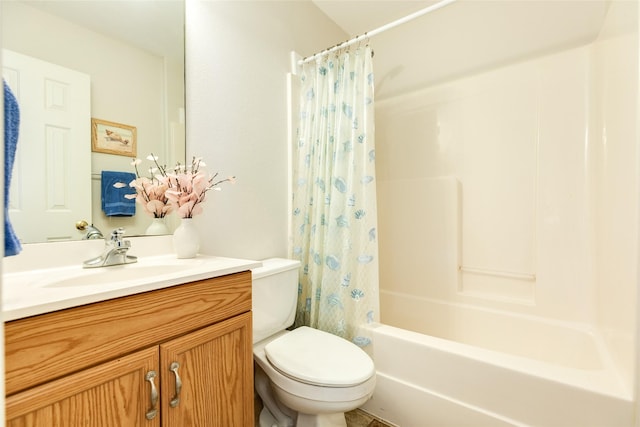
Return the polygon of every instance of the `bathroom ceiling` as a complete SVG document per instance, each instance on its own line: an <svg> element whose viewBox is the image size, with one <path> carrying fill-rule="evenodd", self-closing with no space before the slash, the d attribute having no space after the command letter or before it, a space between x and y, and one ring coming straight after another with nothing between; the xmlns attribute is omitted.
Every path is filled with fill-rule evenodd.
<svg viewBox="0 0 640 427"><path fill-rule="evenodd" d="M637 26L637 2L625 2L628 12L607 18L610 0L559 0L537 1L513 0L460 0L449 5L371 38L371 44L375 52L376 98L380 99L490 69L590 43L600 35L605 19L626 20L627 24ZM377 28L437 2L432 1L336 0L310 0L351 37ZM336 44L345 40L335 40ZM303 52L307 56L313 52Z"/></svg>
<svg viewBox="0 0 640 427"><path fill-rule="evenodd" d="M400 18L427 7L439 1L410 0L312 0L312 2L328 16L350 36L358 35L372 30Z"/></svg>

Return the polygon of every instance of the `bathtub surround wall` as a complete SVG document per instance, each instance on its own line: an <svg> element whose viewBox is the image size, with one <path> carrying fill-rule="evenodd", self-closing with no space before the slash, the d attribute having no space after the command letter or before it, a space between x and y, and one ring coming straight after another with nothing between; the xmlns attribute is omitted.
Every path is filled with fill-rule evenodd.
<svg viewBox="0 0 640 427"><path fill-rule="evenodd" d="M617 59L627 63L616 72L617 80L610 81L606 90L613 92L612 84L618 86L620 100L614 105L620 109L616 122L605 127L607 143L594 141L603 133L596 130L593 101L599 96L592 87L599 72L591 66L608 47L627 53L633 46L631 38L619 38L530 61L379 103L377 114L378 132L385 141L379 144L380 175L386 173L379 207L386 227L381 226L381 239L387 260L402 247L408 254L385 264L382 272L387 290L424 297L476 303L569 321L592 322L598 311L605 321L607 306L626 313L627 320L609 320L629 327L635 299L621 297L634 288L634 239L636 207L634 202L635 141L633 63L620 54ZM425 276L413 276L414 267L426 262ZM626 284L625 292L609 292L611 286ZM608 280L612 279L601 296L597 284ZM617 58L609 57L609 66Z"/></svg>
<svg viewBox="0 0 640 427"><path fill-rule="evenodd" d="M473 332L458 307L506 315L503 321L526 341L535 339L518 319L582 331L595 348L569 363L569 369L602 369L579 366L592 355L604 362L617 390L613 394L626 403L613 425L632 426L630 404L635 398L637 361L638 241L638 14L636 2L612 2L596 39L477 72L378 101L376 112L382 322L449 340L467 336L476 340L467 344L503 352L497 336L482 342L498 325ZM511 409L498 407L488 411L504 415L506 424L526 421L509 415ZM443 393L447 399L458 400L460 413L465 412L465 395ZM559 351L540 360L553 366L562 365ZM391 357L397 346L375 349L381 358ZM611 408L604 399L590 403L604 414ZM400 300L423 301L422 310L408 306ZM562 425L564 421L538 420L539 425ZM534 350L518 355L535 360ZM566 413L578 416L577 407Z"/></svg>
<svg viewBox="0 0 640 427"><path fill-rule="evenodd" d="M276 256L286 257L288 246L288 171L286 75L290 68L290 51L316 52L348 36L308 1L187 1L186 6L187 156L196 155L204 157L209 167L220 171L222 175L234 174L238 183L210 196L203 214L195 219L202 233L201 252L258 259Z"/></svg>

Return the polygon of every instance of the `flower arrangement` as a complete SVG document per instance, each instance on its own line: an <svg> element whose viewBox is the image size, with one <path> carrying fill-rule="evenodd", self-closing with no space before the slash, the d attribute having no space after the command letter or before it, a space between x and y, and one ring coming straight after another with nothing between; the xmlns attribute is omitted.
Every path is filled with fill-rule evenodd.
<svg viewBox="0 0 640 427"><path fill-rule="evenodd" d="M217 179L218 173L209 176L200 168L207 166L201 159L194 156L189 167L178 163L172 172L167 172L166 166L159 165L157 156L151 154L146 158L156 165L149 168L149 177L141 177L138 168L142 161L134 158L131 164L136 170L136 178L128 185L136 189L136 193L123 196L130 199L134 199L144 207L145 212L155 218L161 218L173 211L177 212L181 218L191 218L203 210L201 204L205 199L206 194L210 189L221 190L218 186L225 182L235 183L235 177L231 176L224 179ZM116 186L126 186L120 183Z"/></svg>
<svg viewBox="0 0 640 427"><path fill-rule="evenodd" d="M144 212L155 218L163 218L172 211L173 207L169 202L166 192L169 187L165 169L158 164L156 155L151 154L146 158L153 161L156 167L149 167L149 176L142 177L139 172L138 167L143 161L137 158L132 160L131 165L135 167L136 178L127 185L136 189L136 194L129 194L124 196L125 198L134 199L143 206ZM123 186L125 184L115 184Z"/></svg>
<svg viewBox="0 0 640 427"><path fill-rule="evenodd" d="M178 214L182 218L192 218L193 216L202 212L202 208L201 204L205 199L206 193L210 190L214 190L221 191L219 185L225 182L235 183L235 176L230 176L223 179L218 179L218 172L212 175L208 175L199 168L207 166L202 160L202 158L193 157L189 167L178 164L174 169L174 173L167 173L169 188L165 193Z"/></svg>

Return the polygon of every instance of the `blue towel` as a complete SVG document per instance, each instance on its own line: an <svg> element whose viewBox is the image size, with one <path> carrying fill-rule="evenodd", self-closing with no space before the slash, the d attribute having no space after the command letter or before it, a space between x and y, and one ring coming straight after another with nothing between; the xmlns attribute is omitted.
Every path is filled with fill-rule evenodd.
<svg viewBox="0 0 640 427"><path fill-rule="evenodd" d="M4 177L4 227L5 245L4 256L10 256L17 255L22 249L20 242L17 237L9 220L9 211L8 213L10 183L19 134L20 113L18 103L16 98L5 81L3 79L4 89L4 144L5 148L4 159L5 166Z"/></svg>
<svg viewBox="0 0 640 427"><path fill-rule="evenodd" d="M135 199L128 199L124 197L127 194L135 194L136 190L127 185L136 178L136 174L129 172L102 171L101 180L101 199L102 209L107 216L131 216L135 215ZM113 187L117 183L123 183L127 186L120 188Z"/></svg>

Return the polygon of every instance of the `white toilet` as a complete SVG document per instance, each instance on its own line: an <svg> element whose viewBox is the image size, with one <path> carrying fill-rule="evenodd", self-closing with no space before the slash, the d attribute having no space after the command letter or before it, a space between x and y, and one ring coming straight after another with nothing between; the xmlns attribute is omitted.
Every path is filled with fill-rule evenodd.
<svg viewBox="0 0 640 427"><path fill-rule="evenodd" d="M256 364L255 387L263 402L263 409L260 415L260 427L284 427L288 426L307 427L346 427L344 413L360 406L370 398L375 386L375 370L372 359L356 345L342 338L316 329L301 327L291 331L285 330L294 322L298 290L298 261L274 258L262 261L263 266L252 270L253 282L253 351Z"/></svg>

